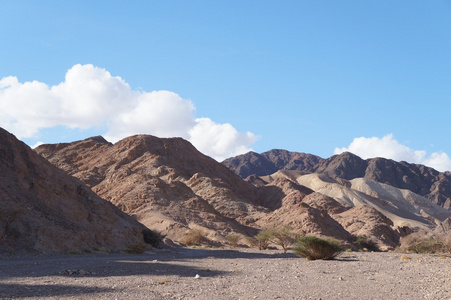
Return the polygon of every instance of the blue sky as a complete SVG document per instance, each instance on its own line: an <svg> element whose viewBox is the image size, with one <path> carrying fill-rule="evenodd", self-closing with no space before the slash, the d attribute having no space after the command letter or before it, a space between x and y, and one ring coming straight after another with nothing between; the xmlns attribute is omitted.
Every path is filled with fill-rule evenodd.
<svg viewBox="0 0 451 300"><path fill-rule="evenodd" d="M275 148L311 153L325 158L348 149L363 157L377 156L428 164L443 170L451 170L450 108L451 80L451 1L11 1L0 1L0 32L2 39L0 56L0 125L29 144L66 142L101 134L116 140L127 134L144 133L166 136L178 135L190 140L202 151L219 159L252 149L259 153ZM101 81L102 93L92 89L83 91ZM110 107L104 112L97 111L101 104ZM58 109L48 109L56 104L65 103Z"/></svg>

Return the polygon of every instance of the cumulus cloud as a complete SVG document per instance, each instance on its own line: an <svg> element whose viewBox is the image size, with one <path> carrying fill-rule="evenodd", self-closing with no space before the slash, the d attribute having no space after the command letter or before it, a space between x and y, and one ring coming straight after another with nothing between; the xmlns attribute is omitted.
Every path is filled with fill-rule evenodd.
<svg viewBox="0 0 451 300"><path fill-rule="evenodd" d="M181 98L178 94L168 91L158 91L146 92L134 90L120 77L111 75L107 70L90 65L83 65L77 64L67 71L64 81L57 85L51 86L38 81L34 81L21 83L16 77L11 76L0 79L0 126L13 133L19 138L30 138L38 136L41 129L62 126L75 129L101 128L106 139L115 142L125 137L135 134L150 134L162 137L182 137L189 140L202 152L219 160L249 151L251 146L256 140L256 136L251 133L240 133L231 124L219 124L207 118L195 118L195 105L189 100Z"/></svg>
<svg viewBox="0 0 451 300"><path fill-rule="evenodd" d="M222 160L228 157L248 152L249 146L257 140L257 136L249 132L243 133L239 132L231 125L227 123L225 124L218 124L207 118L199 118L194 121L196 121L196 125L190 129L189 134L190 138L188 139L202 152L208 150L211 154L219 160Z"/></svg>
<svg viewBox="0 0 451 300"><path fill-rule="evenodd" d="M399 161L406 161L412 163L422 164L433 168L439 171L446 171L451 170L451 159L445 152L434 152L428 156L426 151L420 150L414 150L405 145L402 144L394 138L393 134L387 134L381 138L377 137L369 137L371 138L363 137L355 138L348 147L339 148L335 148L334 154L339 154L346 151L351 152L365 159L377 157L382 157Z"/></svg>

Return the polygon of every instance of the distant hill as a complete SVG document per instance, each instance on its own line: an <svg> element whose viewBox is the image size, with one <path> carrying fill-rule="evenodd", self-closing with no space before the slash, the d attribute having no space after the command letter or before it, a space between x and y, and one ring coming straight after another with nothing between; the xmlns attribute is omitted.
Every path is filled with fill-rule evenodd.
<svg viewBox="0 0 451 300"><path fill-rule="evenodd" d="M347 152L324 159L310 154L290 152L283 150L272 150L259 154L252 152L227 159L222 163L244 179L250 175L255 174L261 176L273 174L279 170L294 170L303 171L309 173L320 173L328 176L332 178L340 178L349 180L357 178L365 178L370 179L402 189L407 189L413 192L426 197L431 201L447 209L451 209L451 174L448 172L441 173L432 168L421 165L407 163L403 161L399 162L383 158L375 158L364 160L354 154Z"/></svg>
<svg viewBox="0 0 451 300"><path fill-rule="evenodd" d="M54 166L8 132L0 128L0 252L34 251L48 253L52 252L79 251L106 248L114 251L126 249L131 246L144 243L142 231L144 227L135 220L118 209L113 205L98 196L81 182Z"/></svg>
<svg viewBox="0 0 451 300"><path fill-rule="evenodd" d="M238 175L244 178L254 174L260 176L268 175L276 172L279 170L295 170L312 172L319 163L323 161L323 159L317 156L310 154L291 152L285 150L275 149L259 154L251 151L245 154L230 158L222 162L225 165Z"/></svg>

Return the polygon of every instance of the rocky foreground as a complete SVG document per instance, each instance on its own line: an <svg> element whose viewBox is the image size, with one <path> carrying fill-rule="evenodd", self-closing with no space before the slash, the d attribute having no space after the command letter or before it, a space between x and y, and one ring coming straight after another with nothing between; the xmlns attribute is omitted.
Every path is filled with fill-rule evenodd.
<svg viewBox="0 0 451 300"><path fill-rule="evenodd" d="M219 250L173 248L161 250L154 250L141 255L115 254L100 253L83 255L8 257L0 258L0 298L5 299L130 299L317 299L449 299L451 292L451 256L421 255L391 253L370 253L358 252L344 253L335 260L329 261L311 261L297 257L291 253L283 254L278 251L260 251L251 249L229 250Z"/></svg>

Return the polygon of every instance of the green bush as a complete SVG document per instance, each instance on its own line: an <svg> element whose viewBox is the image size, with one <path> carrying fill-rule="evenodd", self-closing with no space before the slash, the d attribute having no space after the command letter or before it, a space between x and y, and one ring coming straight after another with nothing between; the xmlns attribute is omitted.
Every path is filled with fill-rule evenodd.
<svg viewBox="0 0 451 300"><path fill-rule="evenodd" d="M283 247L282 248L285 254L288 248L292 243L296 234L291 231L291 227L287 226L282 227L284 228L276 228L268 230L262 231L257 235L257 239L259 242L259 246L260 250L267 249L270 243Z"/></svg>
<svg viewBox="0 0 451 300"><path fill-rule="evenodd" d="M438 239L432 238L430 239L421 241L417 243L412 244L407 247L407 251L410 252L422 254L427 253L442 253L447 251L447 250L443 241Z"/></svg>
<svg viewBox="0 0 451 300"><path fill-rule="evenodd" d="M309 260L314 260L318 259L329 260L333 259L344 251L341 242L333 239L325 239L319 238L315 236L305 236L299 238L296 240L297 246L293 250L298 256L305 257Z"/></svg>
<svg viewBox="0 0 451 300"><path fill-rule="evenodd" d="M410 234L402 238L399 246L395 251L406 253L417 253L421 254L426 253L442 253L451 252L451 243L449 238L451 235L447 237L443 235L434 235L430 232L420 230L420 231Z"/></svg>
<svg viewBox="0 0 451 300"><path fill-rule="evenodd" d="M268 249L270 241L271 236L269 231L261 231L256 237L257 242L258 240L258 244L259 250L264 250Z"/></svg>

